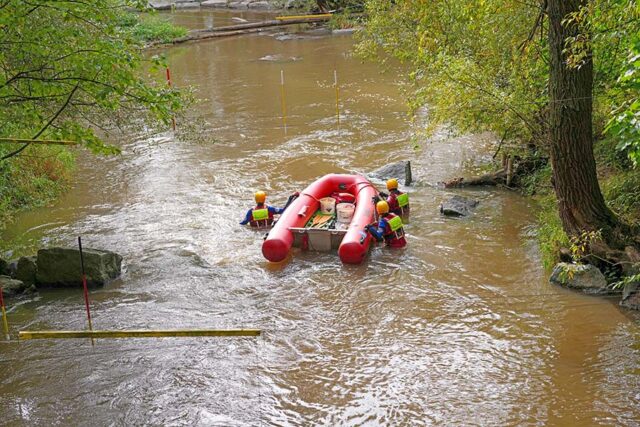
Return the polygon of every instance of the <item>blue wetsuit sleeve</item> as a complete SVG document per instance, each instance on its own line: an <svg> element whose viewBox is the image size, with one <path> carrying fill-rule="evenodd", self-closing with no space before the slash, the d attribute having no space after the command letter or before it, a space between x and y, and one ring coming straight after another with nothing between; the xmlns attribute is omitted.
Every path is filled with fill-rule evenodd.
<svg viewBox="0 0 640 427"><path fill-rule="evenodd" d="M268 210L270 213L277 214L281 214L284 212L284 208L279 208L271 206L268 206Z"/></svg>
<svg viewBox="0 0 640 427"><path fill-rule="evenodd" d="M369 227L369 231L374 237L377 241L382 241L384 236L384 232L386 227L386 225L385 221L381 218L378 224L377 228L373 227Z"/></svg>
<svg viewBox="0 0 640 427"><path fill-rule="evenodd" d="M253 209L249 209L246 214L245 219L241 222L240 223L241 225L245 225L249 223L250 222Z"/></svg>

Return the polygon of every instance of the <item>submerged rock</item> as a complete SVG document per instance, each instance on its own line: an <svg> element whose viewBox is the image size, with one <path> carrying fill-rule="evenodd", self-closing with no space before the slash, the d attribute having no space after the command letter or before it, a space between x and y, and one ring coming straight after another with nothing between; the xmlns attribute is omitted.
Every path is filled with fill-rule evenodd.
<svg viewBox="0 0 640 427"><path fill-rule="evenodd" d="M31 292L34 290L33 286L28 286L23 282L4 275L0 275L0 287L2 288L4 297L12 297L20 295Z"/></svg>
<svg viewBox="0 0 640 427"><path fill-rule="evenodd" d="M587 293L598 294L610 293L605 277L599 269L592 265L573 264L567 263L559 263L554 268L549 281L554 284L570 288L582 290Z"/></svg>
<svg viewBox="0 0 640 427"><path fill-rule="evenodd" d="M39 249L37 259L37 274L36 279L38 286L49 286L70 287L82 285L80 258L79 250L66 248ZM86 248L88 249L83 249L85 271L87 278L87 283L91 285L102 285L118 277L121 273L122 257L114 252Z"/></svg>
<svg viewBox="0 0 640 427"><path fill-rule="evenodd" d="M477 200L473 200L468 198L457 195L446 201L441 203L440 207L440 211L442 215L449 216L466 216L470 214L473 208L475 208L479 203Z"/></svg>
<svg viewBox="0 0 640 427"><path fill-rule="evenodd" d="M37 259L34 255L30 257L22 257L18 260L15 274L15 278L23 282L28 286L36 284L37 263Z"/></svg>
<svg viewBox="0 0 640 427"><path fill-rule="evenodd" d="M266 55L258 59L260 61L272 62L277 63L281 63L296 62L301 60L303 58L299 57L292 56L288 56L281 54L274 54L270 55Z"/></svg>
<svg viewBox="0 0 640 427"><path fill-rule="evenodd" d="M410 161L400 161L393 163L389 164L375 170L369 174L370 177L382 180L385 180L391 178L396 178L397 180L405 185L411 185L413 180L412 178Z"/></svg>

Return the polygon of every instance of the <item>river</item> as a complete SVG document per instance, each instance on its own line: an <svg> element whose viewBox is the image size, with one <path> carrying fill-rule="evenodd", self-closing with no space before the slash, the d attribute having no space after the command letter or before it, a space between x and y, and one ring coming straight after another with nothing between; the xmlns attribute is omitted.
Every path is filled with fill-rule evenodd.
<svg viewBox="0 0 640 427"><path fill-rule="evenodd" d="M590 297L549 285L535 240L535 204L515 193L494 189L441 191L430 184L468 173L491 147L489 136L452 136L442 132L427 141L409 118L397 71L352 57L353 36L312 33L298 37L279 37L271 33L199 42L165 50L176 86L192 85L201 101L190 114L201 124L198 141L166 131L151 138L133 135L120 138L123 155L101 159L81 153L74 188L54 205L22 214L4 236L23 248L73 244L80 234L86 247L111 249L124 255L125 271L121 279L91 293L95 329L259 327L265 332L260 338L214 338L98 340L93 348L87 339L0 343L0 423L12 425L352 425L638 425L640 418L640 320L609 299ZM300 190L316 178L330 172L369 171L388 162L412 158L417 184L409 189L413 205L407 249L396 251L375 247L361 266L343 266L336 255L297 251L282 265L269 265L261 255L262 234L238 226L257 189L266 190L271 204L282 205L292 191ZM22 329L81 329L86 328L81 290L42 291L39 297L8 308L13 336ZM444 219L437 210L440 202L455 193L479 199L477 211L466 220ZM175 13L175 21L197 28L231 22L229 11ZM281 69L284 73L287 117L284 130L280 93ZM335 111L334 69L340 84L340 124Z"/></svg>

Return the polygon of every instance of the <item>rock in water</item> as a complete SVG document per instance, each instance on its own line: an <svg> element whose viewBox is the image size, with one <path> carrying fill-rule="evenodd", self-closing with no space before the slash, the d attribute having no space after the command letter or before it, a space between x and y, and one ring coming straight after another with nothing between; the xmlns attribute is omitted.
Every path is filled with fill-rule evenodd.
<svg viewBox="0 0 640 427"><path fill-rule="evenodd" d="M469 199L461 196L456 195L450 199L440 204L440 211L442 215L449 216L466 216L470 214L472 209L476 207L480 203L476 200Z"/></svg>
<svg viewBox="0 0 640 427"><path fill-rule="evenodd" d="M396 178L397 180L405 185L411 185L413 180L411 174L411 166L410 161L401 161L389 164L375 170L369 174L370 177L382 180L385 180L391 178Z"/></svg>
<svg viewBox="0 0 640 427"><path fill-rule="evenodd" d="M37 259L37 272L36 281L39 286L54 286L65 287L82 286L82 281L79 250L64 248L39 249ZM91 285L102 285L118 277L121 272L122 257L114 252L92 249L83 249L85 271L87 278L87 283Z"/></svg>
<svg viewBox="0 0 640 427"><path fill-rule="evenodd" d="M551 283L570 288L580 289L587 293L601 294L610 292L605 277L599 269L592 265L587 265L564 263L559 263L554 268L551 276L549 280Z"/></svg>
<svg viewBox="0 0 640 427"><path fill-rule="evenodd" d="M13 297L21 294L28 290L30 287L23 283L22 281L14 279L8 276L0 275L0 287L2 287L4 297Z"/></svg>
<svg viewBox="0 0 640 427"><path fill-rule="evenodd" d="M37 265L37 258L34 256L30 257L22 257L18 260L15 274L15 278L23 282L28 286L34 285L36 281Z"/></svg>

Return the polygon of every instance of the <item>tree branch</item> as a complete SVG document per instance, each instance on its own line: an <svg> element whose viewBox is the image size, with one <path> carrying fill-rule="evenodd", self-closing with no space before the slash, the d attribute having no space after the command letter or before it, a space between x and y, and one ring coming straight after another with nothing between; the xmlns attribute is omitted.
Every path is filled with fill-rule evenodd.
<svg viewBox="0 0 640 427"><path fill-rule="evenodd" d="M48 127L55 121L66 108L69 104L72 98L76 91L79 87L79 83L77 83L70 93L65 102L55 114L51 118L39 132L34 136L30 139L36 139L45 132ZM17 155L27 148L31 143L26 143L20 148L0 158L0 161L3 161L9 158L13 157Z"/></svg>

